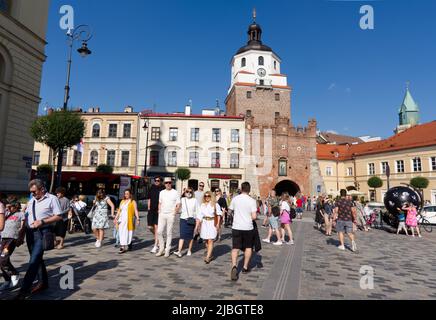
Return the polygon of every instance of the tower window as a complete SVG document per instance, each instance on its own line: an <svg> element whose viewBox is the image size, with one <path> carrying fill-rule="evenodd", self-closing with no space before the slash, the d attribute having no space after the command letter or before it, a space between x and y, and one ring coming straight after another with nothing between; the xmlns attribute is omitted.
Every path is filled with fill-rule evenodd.
<svg viewBox="0 0 436 320"><path fill-rule="evenodd" d="M280 116L280 112L275 112L275 118L279 118Z"/></svg>
<svg viewBox="0 0 436 320"><path fill-rule="evenodd" d="M264 57L263 56L259 56L258 61L258 65L262 65L263 67L264 63Z"/></svg>
<svg viewBox="0 0 436 320"><path fill-rule="evenodd" d="M277 69L277 63L278 62L274 61L274 69Z"/></svg>
<svg viewBox="0 0 436 320"><path fill-rule="evenodd" d="M242 58L241 63L241 67L245 67L246 65L246 58Z"/></svg>
<svg viewBox="0 0 436 320"><path fill-rule="evenodd" d="M251 117L252 115L252 114L251 110L247 110L246 113L246 117Z"/></svg>
<svg viewBox="0 0 436 320"><path fill-rule="evenodd" d="M252 97L252 92L251 91L247 91L247 99L251 99Z"/></svg>
<svg viewBox="0 0 436 320"><path fill-rule="evenodd" d="M280 94L276 93L275 96L275 101L280 101Z"/></svg>
<svg viewBox="0 0 436 320"><path fill-rule="evenodd" d="M260 80L260 86L264 86L265 82L264 84L264 80Z"/></svg>

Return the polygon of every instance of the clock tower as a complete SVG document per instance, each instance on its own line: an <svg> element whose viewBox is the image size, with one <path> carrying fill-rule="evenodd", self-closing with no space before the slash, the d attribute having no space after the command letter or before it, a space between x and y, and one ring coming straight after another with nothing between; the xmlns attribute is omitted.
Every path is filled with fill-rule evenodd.
<svg viewBox="0 0 436 320"><path fill-rule="evenodd" d="M231 84L226 101L227 115L243 115L253 117L255 122L259 124L274 124L276 117L285 117L291 120L291 112L290 99L291 89L288 85L287 80L287 76L281 73L281 59L272 49L262 43L262 30L260 25L256 23L254 13L252 22L248 29L248 43L237 51L231 62Z"/></svg>

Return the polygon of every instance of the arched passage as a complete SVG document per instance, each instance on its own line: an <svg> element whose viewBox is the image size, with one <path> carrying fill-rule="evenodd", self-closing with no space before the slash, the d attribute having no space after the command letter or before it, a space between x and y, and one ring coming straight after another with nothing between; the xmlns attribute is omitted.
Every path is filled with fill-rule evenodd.
<svg viewBox="0 0 436 320"><path fill-rule="evenodd" d="M283 194L284 192L288 192L290 194L288 195L294 196L300 191L300 187L294 182L290 180L283 180L276 185L274 189L275 189L277 195L279 196Z"/></svg>

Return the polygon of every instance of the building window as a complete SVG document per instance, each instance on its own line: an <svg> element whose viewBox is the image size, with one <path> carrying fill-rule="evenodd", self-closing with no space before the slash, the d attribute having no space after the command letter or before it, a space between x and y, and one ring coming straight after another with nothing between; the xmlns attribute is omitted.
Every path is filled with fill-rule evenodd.
<svg viewBox="0 0 436 320"><path fill-rule="evenodd" d="M405 171L404 161L403 160L400 160L396 161L396 172L399 173L404 173Z"/></svg>
<svg viewBox="0 0 436 320"><path fill-rule="evenodd" d="M274 61L274 69L277 69L277 63L278 62Z"/></svg>
<svg viewBox="0 0 436 320"><path fill-rule="evenodd" d="M242 58L241 61L241 66L242 68L246 66L246 58Z"/></svg>
<svg viewBox="0 0 436 320"><path fill-rule="evenodd" d="M92 136L93 138L97 138L100 137L100 125L98 124L94 124L92 130Z"/></svg>
<svg viewBox="0 0 436 320"><path fill-rule="evenodd" d="M214 128L213 130L212 128L212 142L220 142L221 140L221 129Z"/></svg>
<svg viewBox="0 0 436 320"><path fill-rule="evenodd" d="M246 117L251 117L252 115L252 111L251 110L247 110L246 113Z"/></svg>
<svg viewBox="0 0 436 320"><path fill-rule="evenodd" d="M237 153L232 153L230 159L230 168L239 168L239 154Z"/></svg>
<svg viewBox="0 0 436 320"><path fill-rule="evenodd" d="M333 174L333 168L331 167L326 167L326 176L332 176Z"/></svg>
<svg viewBox="0 0 436 320"><path fill-rule="evenodd" d="M122 151L121 160L121 166L124 167L129 167L129 155L130 155L129 151Z"/></svg>
<svg viewBox="0 0 436 320"><path fill-rule="evenodd" d="M64 150L63 154L62 165L65 166L67 165L68 154L68 150Z"/></svg>
<svg viewBox="0 0 436 320"><path fill-rule="evenodd" d="M189 166L192 167L199 167L199 153L197 152L190 152L189 155Z"/></svg>
<svg viewBox="0 0 436 320"><path fill-rule="evenodd" d="M107 153L107 165L114 167L115 165L115 156L116 152L113 150L109 150Z"/></svg>
<svg viewBox="0 0 436 320"><path fill-rule="evenodd" d="M151 134L151 140L154 140L155 141L160 139L160 127L152 127Z"/></svg>
<svg viewBox="0 0 436 320"><path fill-rule="evenodd" d="M215 190L220 188L220 181L218 180L211 180L211 191L214 192L215 192Z"/></svg>
<svg viewBox="0 0 436 320"><path fill-rule="evenodd" d="M263 56L259 56L258 61L258 65L263 66L264 64L264 57Z"/></svg>
<svg viewBox="0 0 436 320"><path fill-rule="evenodd" d="M431 169L432 171L436 171L436 157L431 157L430 159L431 165Z"/></svg>
<svg viewBox="0 0 436 320"><path fill-rule="evenodd" d="M117 136L117 124L109 124L109 135L107 135L111 138L116 138Z"/></svg>
<svg viewBox="0 0 436 320"><path fill-rule="evenodd" d="M150 166L159 166L159 151L151 151L150 154Z"/></svg>
<svg viewBox="0 0 436 320"><path fill-rule="evenodd" d="M387 173L388 163L389 162L382 162L381 164L381 168L382 174L386 174Z"/></svg>
<svg viewBox="0 0 436 320"><path fill-rule="evenodd" d="M177 165L177 152L175 151L170 151L168 154L168 166L172 167L176 167Z"/></svg>
<svg viewBox="0 0 436 320"><path fill-rule="evenodd" d="M353 168L352 167L348 167L347 170L347 176L353 176Z"/></svg>
<svg viewBox="0 0 436 320"><path fill-rule="evenodd" d="M278 175L281 176L287 176L287 161L288 160L283 159L279 160L279 168L278 166L279 170Z"/></svg>
<svg viewBox="0 0 436 320"><path fill-rule="evenodd" d="M90 166L92 167L96 167L98 164L98 152L96 151L92 151L90 155Z"/></svg>
<svg viewBox="0 0 436 320"><path fill-rule="evenodd" d="M231 132L231 142L238 143L239 141L239 129L232 129Z"/></svg>
<svg viewBox="0 0 436 320"><path fill-rule="evenodd" d="M421 172L422 170L422 165L421 158L418 157L413 159L413 171L416 172Z"/></svg>
<svg viewBox="0 0 436 320"><path fill-rule="evenodd" d="M219 168L221 167L220 162L220 153L216 152L214 153L212 153L212 157L211 166L213 168Z"/></svg>
<svg viewBox="0 0 436 320"><path fill-rule="evenodd" d="M81 166L82 153L78 151L74 151L73 158L73 166Z"/></svg>
<svg viewBox="0 0 436 320"><path fill-rule="evenodd" d="M170 128L169 131L169 141L177 141L178 133L178 128Z"/></svg>
<svg viewBox="0 0 436 320"><path fill-rule="evenodd" d="M369 163L368 166L368 174L372 176L375 175L375 164L373 163Z"/></svg>
<svg viewBox="0 0 436 320"><path fill-rule="evenodd" d="M252 97L252 92L251 91L247 91L246 95L247 93L247 99L251 99Z"/></svg>
<svg viewBox="0 0 436 320"><path fill-rule="evenodd" d="M35 166L38 166L40 163L40 151L34 151L33 156L33 163L31 163Z"/></svg>
<svg viewBox="0 0 436 320"><path fill-rule="evenodd" d="M131 124L124 124L123 131L123 138L130 138L131 136Z"/></svg>
<svg viewBox="0 0 436 320"><path fill-rule="evenodd" d="M280 112L275 112L275 118L279 118L280 116Z"/></svg>
<svg viewBox="0 0 436 320"><path fill-rule="evenodd" d="M200 129L198 128L191 128L191 141L194 142L198 142L199 140L199 135Z"/></svg>
<svg viewBox="0 0 436 320"><path fill-rule="evenodd" d="M264 86L265 82L264 84L264 80L260 80L259 83L260 81L259 85L261 86Z"/></svg>
<svg viewBox="0 0 436 320"><path fill-rule="evenodd" d="M275 101L280 101L280 95L281 94L277 93L275 95Z"/></svg>

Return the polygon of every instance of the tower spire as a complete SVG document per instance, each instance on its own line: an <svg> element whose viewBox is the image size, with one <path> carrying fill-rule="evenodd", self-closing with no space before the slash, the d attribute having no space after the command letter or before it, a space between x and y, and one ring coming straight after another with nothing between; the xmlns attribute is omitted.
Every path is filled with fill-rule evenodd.
<svg viewBox="0 0 436 320"><path fill-rule="evenodd" d="M253 23L256 23L257 14L256 9L254 6L252 13L253 21Z"/></svg>

